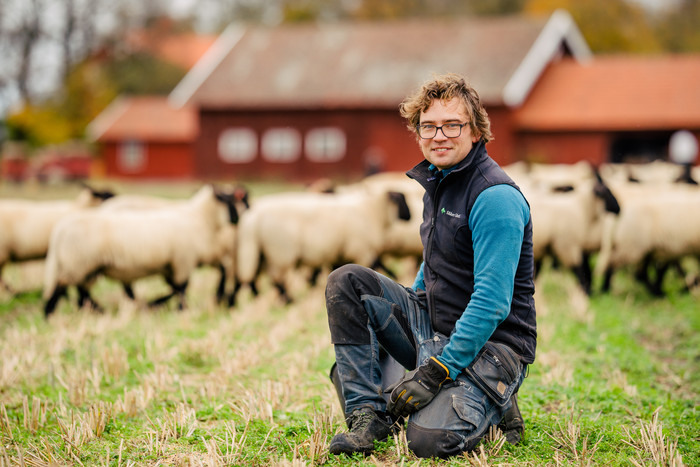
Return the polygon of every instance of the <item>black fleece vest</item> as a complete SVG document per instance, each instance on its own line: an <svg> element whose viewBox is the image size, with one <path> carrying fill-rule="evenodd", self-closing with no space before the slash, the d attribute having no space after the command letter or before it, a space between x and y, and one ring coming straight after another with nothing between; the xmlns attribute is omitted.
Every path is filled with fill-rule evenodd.
<svg viewBox="0 0 700 467"><path fill-rule="evenodd" d="M462 161L439 183L434 172L429 170L430 163L425 159L406 174L425 187L423 221L420 231L423 247L424 275L429 313L434 330L449 336L470 300L474 287L474 254L471 231L468 225L469 215L477 197L486 188L499 184L508 184L519 190L516 184L487 154L484 144L481 140L472 149L468 156ZM515 278L514 289L510 313L496 329L489 340L507 344L520 355L524 363L532 363L535 357L536 339L536 319L534 299L532 225L531 219L525 227L523 242Z"/></svg>

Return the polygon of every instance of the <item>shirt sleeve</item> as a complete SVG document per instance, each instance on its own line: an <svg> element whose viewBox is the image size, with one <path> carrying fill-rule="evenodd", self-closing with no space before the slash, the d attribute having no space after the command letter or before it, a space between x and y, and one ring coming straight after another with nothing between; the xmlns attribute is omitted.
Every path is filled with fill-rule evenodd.
<svg viewBox="0 0 700 467"><path fill-rule="evenodd" d="M510 185L503 184L489 187L480 194L474 204L468 220L472 235L474 254L474 290L466 309L456 323L455 328L439 359L450 371L450 377L454 380L459 373L470 364L496 328L509 314L513 295L515 274L519 261L525 226L529 220L530 214L528 205L521 193Z"/></svg>
<svg viewBox="0 0 700 467"><path fill-rule="evenodd" d="M421 290L425 290L426 287L424 281L424 263L422 262L418 271L415 279L413 283L412 288L414 291Z"/></svg>

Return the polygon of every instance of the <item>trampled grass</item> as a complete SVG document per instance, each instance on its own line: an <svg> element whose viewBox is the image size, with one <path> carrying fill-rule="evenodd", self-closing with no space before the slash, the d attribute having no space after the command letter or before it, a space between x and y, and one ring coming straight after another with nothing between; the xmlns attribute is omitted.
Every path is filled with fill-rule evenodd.
<svg viewBox="0 0 700 467"><path fill-rule="evenodd" d="M93 295L107 308L103 315L62 301L51 320L44 320L40 293L30 291L40 282L41 264L26 268L10 267L3 276L28 292L17 298L0 291L0 466L29 465L286 465L477 465L700 465L700 291L685 292L673 281L668 298L653 298L626 273L620 273L610 294L583 296L569 273L546 268L537 283L539 337L537 359L518 397L527 427L524 442L511 447L495 432L472 453L446 461L417 459L410 453L402 433L384 443L369 457L328 456L328 442L345 426L328 373L334 358L324 309L323 283L309 289L301 277L295 278L291 290L297 301L285 307L267 283L257 299L245 291L233 310L214 304L217 271L202 268L193 278L188 293L188 309L179 313L172 304L152 311L141 304L164 285L154 278L137 285L137 303L129 302L115 283L100 279ZM406 267L401 280L410 284L412 270Z"/></svg>

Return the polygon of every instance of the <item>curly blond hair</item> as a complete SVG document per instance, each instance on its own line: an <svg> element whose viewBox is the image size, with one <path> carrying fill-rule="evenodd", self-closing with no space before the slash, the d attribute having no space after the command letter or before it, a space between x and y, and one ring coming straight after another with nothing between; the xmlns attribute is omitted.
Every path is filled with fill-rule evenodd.
<svg viewBox="0 0 700 467"><path fill-rule="evenodd" d="M478 136L486 143L494 139L490 129L490 121L487 113L483 106L477 93L467 82L465 78L460 75L451 73L436 75L430 80L425 82L417 91L405 98L399 107L400 114L407 120L407 126L412 132L417 133L417 127L420 122L420 114L428 109L435 99L447 101L455 97L461 99L465 106L472 134Z"/></svg>

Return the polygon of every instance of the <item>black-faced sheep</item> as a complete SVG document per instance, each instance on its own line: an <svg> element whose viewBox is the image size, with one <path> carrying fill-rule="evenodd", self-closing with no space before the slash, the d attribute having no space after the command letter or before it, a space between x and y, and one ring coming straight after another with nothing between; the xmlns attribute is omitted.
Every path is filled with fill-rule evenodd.
<svg viewBox="0 0 700 467"><path fill-rule="evenodd" d="M235 245L236 227L232 224L222 230L219 239L221 246L221 256L213 263L207 265L219 268L220 277L216 292L217 303L223 303L234 288L235 272ZM159 209L181 205L189 201L185 199L176 199L145 195L126 194L113 197L106 201L100 206L101 210L125 211L136 210ZM249 208L249 193L245 186L239 184L234 187L219 192L222 197L226 193L234 204L238 215ZM123 283L126 295L133 300L135 298L131 283ZM176 290L172 290L170 294L155 300L156 304L165 301L174 294Z"/></svg>
<svg viewBox="0 0 700 467"><path fill-rule="evenodd" d="M105 200L113 196L112 192L95 190L85 186L74 200L48 200L6 199L0 200L0 284L9 290L8 286L2 281L2 268L9 262L19 262L42 259L46 256L51 232L55 224L62 218L71 213L97 206Z"/></svg>
<svg viewBox="0 0 700 467"><path fill-rule="evenodd" d="M544 190L540 188L529 188L523 184L521 186L530 205L533 224L533 246L535 262L535 275L539 272L543 259L550 254L559 265L571 269L575 274L582 288L588 295L591 291L592 273L590 263L590 255L599 250L601 245L603 232L603 223L607 216L620 214L620 206L616 198L596 172L592 181L585 181L572 186L561 192L554 190Z"/></svg>
<svg viewBox="0 0 700 467"><path fill-rule="evenodd" d="M217 193L211 185L203 186L187 203L163 209L125 211L95 210L72 214L57 223L52 233L47 254L44 289L45 315L50 315L69 286L77 286L79 293L79 306L87 302L99 307L89 294L89 286L101 274L126 284L153 274L162 275L175 291L179 299L179 307L184 308L184 296L190 276L200 264L213 264L222 254L220 237L238 218L235 206L230 197Z"/></svg>
<svg viewBox="0 0 700 467"><path fill-rule="evenodd" d="M626 265L635 268L637 278L643 282L653 295L663 296L663 281L664 273L670 265L680 264L680 260L689 256L700 258L700 218L697 214L700 210L700 188L694 185L665 183L652 185L638 184L612 187L622 202L622 213L614 224L606 242L601 249L596 273L604 274L603 291L610 290L613 271ZM653 282L648 275L647 268L651 265L657 266L656 278Z"/></svg>
<svg viewBox="0 0 700 467"><path fill-rule="evenodd" d="M255 201L249 210L242 215L238 230L237 277L238 284L254 285L263 259L268 274L284 299L288 302L292 299L287 293L285 283L287 273L301 264L313 268L331 267L350 262L371 266L383 251L387 230L393 222L411 217L403 195L399 193L359 189L348 192L335 194L301 193L288 193L264 196ZM234 292L230 302L236 301Z"/></svg>

